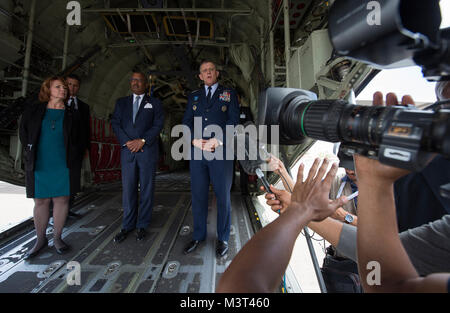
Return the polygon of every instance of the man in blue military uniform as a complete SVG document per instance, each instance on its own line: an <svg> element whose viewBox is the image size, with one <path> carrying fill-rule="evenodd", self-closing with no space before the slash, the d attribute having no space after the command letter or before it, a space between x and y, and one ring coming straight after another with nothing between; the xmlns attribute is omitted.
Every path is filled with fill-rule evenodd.
<svg viewBox="0 0 450 313"><path fill-rule="evenodd" d="M189 96L186 111L182 123L191 129L191 157L190 164L192 199L192 209L194 221L193 239L184 250L185 254L193 252L201 242L205 240L207 235L207 222L209 186L211 181L217 200L217 235L218 239L216 251L219 256L224 256L227 252L231 221L231 205L230 194L233 172L233 159L226 159L227 141L226 143L226 125L236 126L239 122L239 106L235 90L219 85L217 81L219 75L215 63L209 60L205 60L200 65L200 72L199 77L204 83L204 88L193 92ZM222 130L221 134L210 131L218 127ZM215 152L215 158L206 157L208 153ZM199 129L202 133L194 133L194 129ZM200 151L201 157L196 157Z"/></svg>
<svg viewBox="0 0 450 313"><path fill-rule="evenodd" d="M130 88L133 94L129 96L117 99L115 109L111 121L114 132L122 148L121 153L122 178L123 192L122 198L124 214L121 231L115 236L114 241L118 244L125 239L128 233L137 228L136 238L138 241L143 240L146 234L145 229L150 225L154 195L154 180L158 158L158 138L164 123L164 117L162 105L159 99L148 96L145 92L149 86L145 75L140 72L134 72L130 80ZM140 208L138 213L138 184L140 188Z"/></svg>

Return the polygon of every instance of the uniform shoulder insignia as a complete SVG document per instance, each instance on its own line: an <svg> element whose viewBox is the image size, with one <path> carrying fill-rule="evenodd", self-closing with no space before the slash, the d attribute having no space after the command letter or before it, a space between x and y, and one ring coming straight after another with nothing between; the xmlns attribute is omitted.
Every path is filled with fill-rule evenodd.
<svg viewBox="0 0 450 313"><path fill-rule="evenodd" d="M195 103L197 103L199 100L200 96L200 92L199 91L201 90L196 90L192 92L191 91L190 96L194 102ZM195 111L196 108L194 108ZM195 105L193 106L195 107Z"/></svg>

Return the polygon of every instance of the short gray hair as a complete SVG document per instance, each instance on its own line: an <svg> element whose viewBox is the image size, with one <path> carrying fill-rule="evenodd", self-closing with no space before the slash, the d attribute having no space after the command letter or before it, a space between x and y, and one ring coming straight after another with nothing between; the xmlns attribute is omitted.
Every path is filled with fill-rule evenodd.
<svg viewBox="0 0 450 313"><path fill-rule="evenodd" d="M199 67L199 71L200 73L201 66L206 63L212 63L217 70L217 66L216 62L210 59L204 59L202 60L201 61Z"/></svg>

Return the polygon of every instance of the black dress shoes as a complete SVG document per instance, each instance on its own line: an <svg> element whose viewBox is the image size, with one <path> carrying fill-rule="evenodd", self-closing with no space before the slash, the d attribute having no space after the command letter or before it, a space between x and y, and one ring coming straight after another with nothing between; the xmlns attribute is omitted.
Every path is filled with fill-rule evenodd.
<svg viewBox="0 0 450 313"><path fill-rule="evenodd" d="M124 240L125 240L129 232L128 230L122 229L121 230L114 238L114 242L119 243L120 243Z"/></svg>
<svg viewBox="0 0 450 313"><path fill-rule="evenodd" d="M63 242L64 244L65 245L60 248L57 248L55 245L56 252L61 255L66 253L66 252L70 250L70 246Z"/></svg>
<svg viewBox="0 0 450 313"><path fill-rule="evenodd" d="M68 214L68 216L69 218L78 219L82 217L80 214L73 212L69 211Z"/></svg>
<svg viewBox="0 0 450 313"><path fill-rule="evenodd" d="M218 256L223 257L228 251L228 243L225 241L221 241L219 240L217 244L216 251Z"/></svg>
<svg viewBox="0 0 450 313"><path fill-rule="evenodd" d="M145 238L146 234L146 233L145 229L141 228L138 228L137 232L136 233L136 239L137 241L141 241Z"/></svg>
<svg viewBox="0 0 450 313"><path fill-rule="evenodd" d="M26 260L27 260L31 259L35 257L39 254L41 250L48 246L48 240L46 237L45 242L40 248L35 250L34 252L30 253L30 252L25 255L24 258Z"/></svg>
<svg viewBox="0 0 450 313"><path fill-rule="evenodd" d="M184 254L188 254L192 252L197 248L200 243L201 242L197 240L193 240L185 247L184 252Z"/></svg>

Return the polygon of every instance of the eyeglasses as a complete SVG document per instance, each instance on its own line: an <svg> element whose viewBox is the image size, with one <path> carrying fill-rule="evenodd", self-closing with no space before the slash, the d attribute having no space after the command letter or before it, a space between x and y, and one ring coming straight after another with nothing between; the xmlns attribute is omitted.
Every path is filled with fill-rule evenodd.
<svg viewBox="0 0 450 313"><path fill-rule="evenodd" d="M209 68L201 70L201 73L213 72L217 70L214 68Z"/></svg>
<svg viewBox="0 0 450 313"><path fill-rule="evenodd" d="M147 81L144 79L131 78L130 81L131 82L139 82L142 83Z"/></svg>

